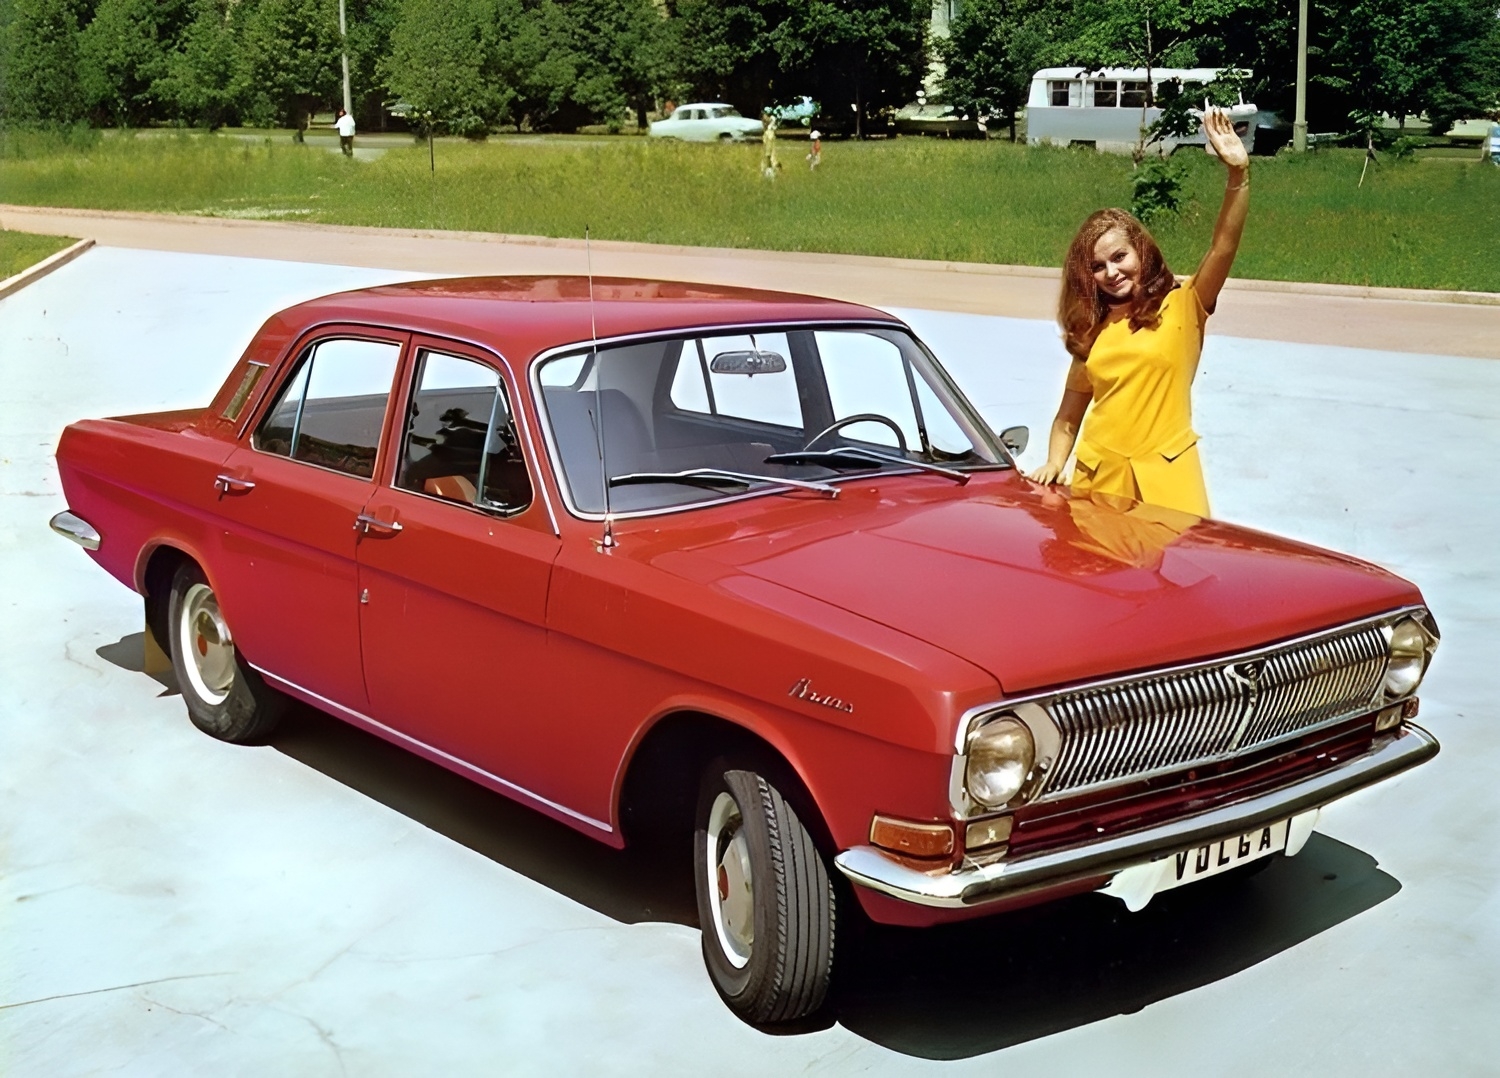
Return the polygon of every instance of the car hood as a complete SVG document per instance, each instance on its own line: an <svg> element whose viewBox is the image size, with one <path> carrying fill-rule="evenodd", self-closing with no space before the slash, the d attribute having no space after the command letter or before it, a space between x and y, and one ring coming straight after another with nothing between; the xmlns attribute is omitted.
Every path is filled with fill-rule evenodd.
<svg viewBox="0 0 1500 1078"><path fill-rule="evenodd" d="M935 644L989 672L1009 694L1247 649L1421 600L1415 586L1371 564L1268 534L1121 499L1072 497L1039 489L1011 475L978 477L968 488L937 489L931 480L887 480L882 491L846 489L836 519L739 535L696 552L735 572L768 581ZM897 482L907 497L890 495Z"/></svg>

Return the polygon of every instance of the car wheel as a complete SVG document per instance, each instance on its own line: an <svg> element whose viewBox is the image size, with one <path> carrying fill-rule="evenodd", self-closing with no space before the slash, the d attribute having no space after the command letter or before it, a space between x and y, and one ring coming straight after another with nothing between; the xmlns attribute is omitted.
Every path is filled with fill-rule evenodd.
<svg viewBox="0 0 1500 1078"><path fill-rule="evenodd" d="M258 741L270 733L285 710L286 698L272 689L239 656L213 590L199 566L187 561L176 571L171 588L168 617L169 650L177 682L192 722L202 731L221 740L238 743Z"/></svg>
<svg viewBox="0 0 1500 1078"><path fill-rule="evenodd" d="M705 965L718 992L733 1012L752 1024L788 1022L812 1014L822 1006L833 973L835 896L826 865L807 830L778 790L754 771L730 769L721 760L706 771L700 790L694 845L695 877Z"/></svg>
<svg viewBox="0 0 1500 1078"><path fill-rule="evenodd" d="M718 139L720 143L730 143L735 141L735 136L729 132L723 132L719 134Z"/></svg>

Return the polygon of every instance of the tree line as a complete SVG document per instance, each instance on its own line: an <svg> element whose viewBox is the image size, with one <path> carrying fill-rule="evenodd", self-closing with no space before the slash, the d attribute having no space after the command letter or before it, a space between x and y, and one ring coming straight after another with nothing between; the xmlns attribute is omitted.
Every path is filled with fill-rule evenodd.
<svg viewBox="0 0 1500 1078"><path fill-rule="evenodd" d="M822 104L821 126L863 133L877 117L915 99L934 59L941 64L940 96L966 112L1010 122L1024 104L1031 73L1044 66L1229 66L1253 69L1256 103L1289 113L1294 76L1297 0L960 0L948 37L932 35L932 0L347 0L347 39L339 31L338 0L0 0L0 121L15 125L305 126L311 114L341 102L341 52L348 52L355 114L364 130L379 126L396 101L419 126L472 136L496 129L571 130L588 123L641 123L667 99L726 100L748 114L807 95ZM1500 109L1500 25L1495 0L1312 0L1309 107L1315 130L1347 127L1350 115L1426 113L1440 125Z"/></svg>

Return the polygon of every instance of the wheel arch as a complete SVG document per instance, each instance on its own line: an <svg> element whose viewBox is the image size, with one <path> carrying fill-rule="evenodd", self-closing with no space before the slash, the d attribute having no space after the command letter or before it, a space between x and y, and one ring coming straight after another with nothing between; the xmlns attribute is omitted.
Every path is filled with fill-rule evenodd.
<svg viewBox="0 0 1500 1078"><path fill-rule="evenodd" d="M701 707L683 706L664 711L639 734L622 767L616 795L617 816L626 846L670 840L691 833L699 783L705 766L720 756L757 770L782 793L822 850L831 857L837 850L832 834L802 769L795 763L794 754L772 740L775 731L756 729Z"/></svg>

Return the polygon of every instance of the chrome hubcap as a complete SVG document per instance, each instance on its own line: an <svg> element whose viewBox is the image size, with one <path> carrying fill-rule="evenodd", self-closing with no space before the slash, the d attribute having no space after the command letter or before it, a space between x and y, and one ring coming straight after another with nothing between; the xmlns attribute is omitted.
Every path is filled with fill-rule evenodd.
<svg viewBox="0 0 1500 1078"><path fill-rule="evenodd" d="M721 791L711 807L707 830L707 887L713 915L713 927L725 958L737 969L748 965L754 940L753 910L754 906L753 881L749 851L739 806L730 794Z"/></svg>
<svg viewBox="0 0 1500 1078"><path fill-rule="evenodd" d="M206 702L217 705L225 700L233 683L235 672L233 640L212 591L206 584L196 583L190 588L183 599L178 627L180 652L189 660L184 665L193 689Z"/></svg>

